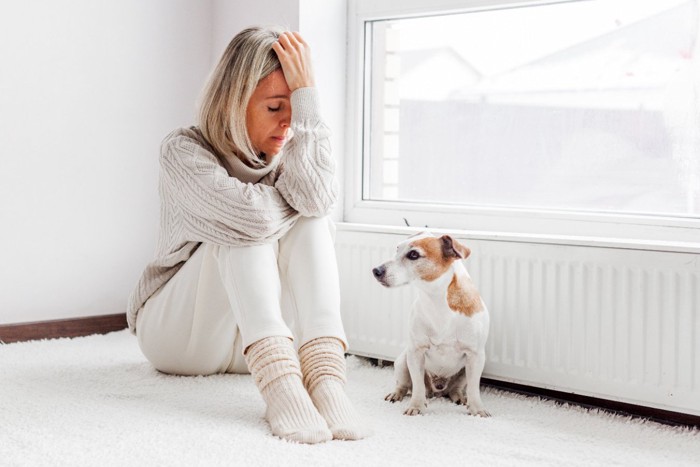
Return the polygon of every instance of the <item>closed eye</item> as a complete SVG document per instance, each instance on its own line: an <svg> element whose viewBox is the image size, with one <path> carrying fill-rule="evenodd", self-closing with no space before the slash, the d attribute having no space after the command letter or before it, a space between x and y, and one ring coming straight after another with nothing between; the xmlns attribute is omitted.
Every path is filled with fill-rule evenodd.
<svg viewBox="0 0 700 467"><path fill-rule="evenodd" d="M412 261L416 260L420 258L420 254L415 250L411 250L406 254L406 258Z"/></svg>
<svg viewBox="0 0 700 467"><path fill-rule="evenodd" d="M272 112L276 112L280 110L281 108L281 106L273 107L269 107L268 105L268 110Z"/></svg>

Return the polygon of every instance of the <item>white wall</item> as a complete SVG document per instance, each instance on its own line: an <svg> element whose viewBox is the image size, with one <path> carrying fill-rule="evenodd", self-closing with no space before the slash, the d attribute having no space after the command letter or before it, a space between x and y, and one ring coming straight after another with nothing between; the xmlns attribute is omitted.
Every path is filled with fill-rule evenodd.
<svg viewBox="0 0 700 467"><path fill-rule="evenodd" d="M125 0L114 2L86 0L4 1L0 21L0 240L3 250L0 265L0 324L125 312L125 302L143 267L154 251L158 221L157 162L159 143L170 130L193 122L194 104L209 67L211 17L209 3L195 0Z"/></svg>
<svg viewBox="0 0 700 467"><path fill-rule="evenodd" d="M122 313L129 293L154 251L158 226L157 163L159 143L171 129L193 123L198 95L211 69L234 33L251 24L280 24L302 32L312 45L323 112L334 133L332 143L340 166L344 146L345 0L123 0L119 2L80 0L32 0L5 2L0 20L0 243L4 246L0 267L0 324Z"/></svg>
<svg viewBox="0 0 700 467"><path fill-rule="evenodd" d="M349 157L345 152L346 107L347 53L347 9L346 0L300 0L299 30L310 45L314 61L315 77L321 100L322 114L332 132L331 146L337 162L338 179L341 184L340 192L344 193L343 184L344 178L344 158ZM342 209L343 203L339 202L333 217L337 221L343 220Z"/></svg>
<svg viewBox="0 0 700 467"><path fill-rule="evenodd" d="M297 31L299 27L299 0L245 0L241 1L221 0L213 0L213 8L212 15L214 19L212 28L213 36L213 42L210 56L212 67L220 57L229 42L236 33L250 26L279 25Z"/></svg>

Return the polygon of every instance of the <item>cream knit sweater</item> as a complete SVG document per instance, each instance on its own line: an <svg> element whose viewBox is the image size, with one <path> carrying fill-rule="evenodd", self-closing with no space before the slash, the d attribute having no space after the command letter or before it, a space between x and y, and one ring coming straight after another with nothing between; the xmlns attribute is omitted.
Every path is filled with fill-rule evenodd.
<svg viewBox="0 0 700 467"><path fill-rule="evenodd" d="M269 165L261 169L251 169L236 158L218 158L195 127L175 130L165 138L161 146L159 191L161 204L159 237L154 260L148 264L130 297L127 307L127 319L130 331L134 334L137 314L149 298L167 282L204 242L230 246L256 245L271 242L283 236L300 216L315 217L329 214L337 200L338 186L335 177L335 162L331 155L328 129L320 117L316 88L299 88L291 94L292 117L290 127L294 134L284 147L283 153L277 155Z"/></svg>

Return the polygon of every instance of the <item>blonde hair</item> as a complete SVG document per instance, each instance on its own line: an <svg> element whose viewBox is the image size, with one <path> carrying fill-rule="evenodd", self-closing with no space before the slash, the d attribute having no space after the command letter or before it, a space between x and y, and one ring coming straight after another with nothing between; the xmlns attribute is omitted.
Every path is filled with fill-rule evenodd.
<svg viewBox="0 0 700 467"><path fill-rule="evenodd" d="M231 40L204 88L199 111L199 125L204 138L220 156L226 157L235 156L251 167L258 168L264 165L252 145L246 128L246 110L250 99L259 81L281 67L279 60L272 47L284 29L279 27L251 27L240 32Z"/></svg>

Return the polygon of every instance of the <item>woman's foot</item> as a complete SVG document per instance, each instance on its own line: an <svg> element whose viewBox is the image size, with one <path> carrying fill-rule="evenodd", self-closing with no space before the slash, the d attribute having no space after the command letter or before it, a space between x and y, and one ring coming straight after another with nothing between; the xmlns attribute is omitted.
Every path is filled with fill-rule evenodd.
<svg viewBox="0 0 700 467"><path fill-rule="evenodd" d="M319 338L306 343L299 351L304 384L308 391L314 404L327 423L334 439L351 440L361 439L369 435L369 431L365 427L360 417L344 391L345 377L345 361L342 343L337 338Z"/></svg>
<svg viewBox="0 0 700 467"><path fill-rule="evenodd" d="M323 417L319 413L303 385L299 363L291 340L285 337L270 337L256 342L247 348L246 361L256 384L267 405L266 417L270 425L273 434L287 440L302 443L313 444L328 441L333 437Z"/></svg>

